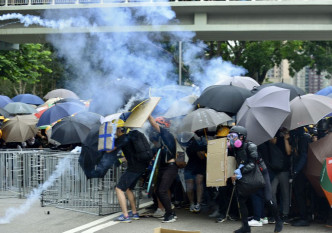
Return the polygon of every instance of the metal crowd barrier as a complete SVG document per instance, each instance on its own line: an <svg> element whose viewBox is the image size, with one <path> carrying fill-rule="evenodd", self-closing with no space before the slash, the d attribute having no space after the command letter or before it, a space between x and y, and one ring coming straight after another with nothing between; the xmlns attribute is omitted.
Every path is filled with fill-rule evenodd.
<svg viewBox="0 0 332 233"><path fill-rule="evenodd" d="M75 153L61 152L56 152L41 150L25 150L23 151L11 150L0 151L0 175L4 178L0 180L0 198L11 197L26 198L32 190L41 186L53 174L60 159L69 156L70 165L70 169L67 170L48 187L48 189L43 191L41 197L41 206L55 206L55 207L97 215L105 215L121 211L115 192L115 186L119 178L124 170L123 166L111 168L103 178L93 179L87 179L78 162L79 154ZM137 207L139 204L139 196L140 190L136 189L134 194L137 202Z"/></svg>

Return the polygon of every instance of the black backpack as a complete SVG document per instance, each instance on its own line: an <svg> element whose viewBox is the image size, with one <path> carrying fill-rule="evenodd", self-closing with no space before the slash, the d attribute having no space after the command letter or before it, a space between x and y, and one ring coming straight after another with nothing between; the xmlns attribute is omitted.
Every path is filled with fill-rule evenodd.
<svg viewBox="0 0 332 233"><path fill-rule="evenodd" d="M132 142L135 153L134 155L137 160L143 162L149 162L152 160L153 156L152 149L151 151L150 145L145 135L139 131L138 130L134 130L129 132L129 135Z"/></svg>

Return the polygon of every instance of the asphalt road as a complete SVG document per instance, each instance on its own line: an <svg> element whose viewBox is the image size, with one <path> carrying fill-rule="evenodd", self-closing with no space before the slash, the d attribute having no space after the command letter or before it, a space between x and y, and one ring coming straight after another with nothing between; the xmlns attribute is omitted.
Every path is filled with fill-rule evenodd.
<svg viewBox="0 0 332 233"><path fill-rule="evenodd" d="M91 233L95 232L102 233L153 233L154 229L158 227L181 230L199 230L203 233L230 233L240 227L240 221L227 221L223 223L215 223L213 219L208 218L207 214L194 214L184 209L176 209L178 219L175 223L161 223L161 220L154 218L142 218L131 223L120 223L113 221L120 214L118 213L106 216L98 216L52 207L41 207L39 201L32 204L28 211L17 216L8 223L4 224L0 224L0 233ZM308 232L323 233L332 232L332 228L327 228L323 225L313 224L309 227L296 228L288 225L284 227L284 232L291 233L303 233ZM2 198L0 201L0 223L9 207L13 209L15 212L22 204L26 204L25 199L9 198ZM269 224L262 227L251 228L253 233L264 233L273 232L274 225Z"/></svg>

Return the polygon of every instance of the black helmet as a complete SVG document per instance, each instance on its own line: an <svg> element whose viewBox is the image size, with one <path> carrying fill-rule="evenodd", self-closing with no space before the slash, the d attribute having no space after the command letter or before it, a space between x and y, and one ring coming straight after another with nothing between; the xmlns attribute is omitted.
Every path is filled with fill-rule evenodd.
<svg viewBox="0 0 332 233"><path fill-rule="evenodd" d="M246 128L242 127L244 126L235 125L237 126L233 126L230 130L229 133L236 133L240 136L241 134L245 139L247 136L247 132Z"/></svg>

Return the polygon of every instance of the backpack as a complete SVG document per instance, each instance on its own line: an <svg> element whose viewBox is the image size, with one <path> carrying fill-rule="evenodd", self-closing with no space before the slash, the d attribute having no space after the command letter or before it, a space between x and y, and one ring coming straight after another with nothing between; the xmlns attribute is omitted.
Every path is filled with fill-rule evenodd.
<svg viewBox="0 0 332 233"><path fill-rule="evenodd" d="M149 162L152 160L153 156L152 149L151 151L150 145L145 135L141 132L137 130L133 130L129 132L130 138L132 142L134 150L135 150L135 155L134 155L137 160L141 162Z"/></svg>

